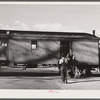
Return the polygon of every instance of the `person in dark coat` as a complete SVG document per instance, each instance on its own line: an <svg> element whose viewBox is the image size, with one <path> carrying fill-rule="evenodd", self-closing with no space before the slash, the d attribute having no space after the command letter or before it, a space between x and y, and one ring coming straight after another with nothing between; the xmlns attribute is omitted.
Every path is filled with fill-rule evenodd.
<svg viewBox="0 0 100 100"><path fill-rule="evenodd" d="M72 79L74 76L74 68L75 56L71 50L70 51L67 55L66 57L68 60L68 66L70 70L68 74L71 76Z"/></svg>

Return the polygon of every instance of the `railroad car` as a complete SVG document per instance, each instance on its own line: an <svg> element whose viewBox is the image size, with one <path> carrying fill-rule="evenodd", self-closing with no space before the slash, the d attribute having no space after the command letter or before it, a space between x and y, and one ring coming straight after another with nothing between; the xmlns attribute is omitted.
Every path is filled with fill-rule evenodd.
<svg viewBox="0 0 100 100"><path fill-rule="evenodd" d="M36 31L25 31L7 30L0 30L0 64L3 65L3 64L8 65L12 63L14 63L14 65L20 64L24 64L28 67L37 67L38 64L55 65L57 65L60 58L61 54L63 54L66 56L69 52L71 50L74 52L76 61L78 62L79 69L89 69L97 67L99 67L99 61L100 63L99 56L99 38L94 35L92 35L88 33L70 32L54 32Z"/></svg>

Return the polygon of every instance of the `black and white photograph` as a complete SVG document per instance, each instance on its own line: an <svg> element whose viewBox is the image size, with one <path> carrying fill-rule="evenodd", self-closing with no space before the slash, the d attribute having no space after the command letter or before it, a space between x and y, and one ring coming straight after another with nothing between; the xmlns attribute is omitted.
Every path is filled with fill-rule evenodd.
<svg viewBox="0 0 100 100"><path fill-rule="evenodd" d="M67 97L68 91L73 90L77 91L80 90L100 90L100 32L100 2L96 3L97 2L91 3L87 2L83 3L75 2L68 3L68 2L39 2L0 2L0 90L6 90L10 90L13 92L14 90L34 91L40 91L43 93L44 90L52 96L52 94L57 94L58 98L60 95L60 91L64 90L64 93ZM75 98L75 94L71 93L71 97L73 94ZM37 92L37 94L41 92Z"/></svg>

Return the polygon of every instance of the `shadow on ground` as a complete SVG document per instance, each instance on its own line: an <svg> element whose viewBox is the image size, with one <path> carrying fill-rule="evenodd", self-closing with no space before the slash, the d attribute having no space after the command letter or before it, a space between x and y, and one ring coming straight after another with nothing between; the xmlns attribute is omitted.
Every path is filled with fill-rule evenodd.
<svg viewBox="0 0 100 100"><path fill-rule="evenodd" d="M69 84L78 83L80 83L93 82L100 82L100 79L99 79L95 77L100 77L100 73L96 72L88 76L83 77L76 79L74 78L75 81L71 82L67 83ZM85 79L85 80L84 81L84 79Z"/></svg>
<svg viewBox="0 0 100 100"><path fill-rule="evenodd" d="M100 73L95 73L90 76L91 77L100 77Z"/></svg>
<svg viewBox="0 0 100 100"><path fill-rule="evenodd" d="M0 72L0 76L59 76L59 73L42 73L30 72Z"/></svg>
<svg viewBox="0 0 100 100"><path fill-rule="evenodd" d="M59 73L58 68L52 68L54 67L50 68L28 68L25 70L24 71L23 67L14 67L14 68L6 66L3 66L0 70L0 76L59 76Z"/></svg>
<svg viewBox="0 0 100 100"><path fill-rule="evenodd" d="M69 84L77 83L81 83L92 82L98 82L96 81L100 82L100 80L88 80L84 81L78 81L66 83Z"/></svg>

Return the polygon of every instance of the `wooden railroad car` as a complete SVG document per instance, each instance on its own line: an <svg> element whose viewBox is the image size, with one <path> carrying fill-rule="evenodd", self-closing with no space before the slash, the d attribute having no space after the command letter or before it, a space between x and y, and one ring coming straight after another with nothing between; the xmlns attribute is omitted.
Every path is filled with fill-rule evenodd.
<svg viewBox="0 0 100 100"><path fill-rule="evenodd" d="M10 63L19 64L24 64L28 66L35 67L38 65L36 64L46 64L57 65L60 58L61 54L67 55L71 49L74 53L75 54L75 58L79 63L80 68L86 68L86 69L90 68L99 67L99 61L100 63L99 56L99 41L98 37L95 36L87 33L69 32L51 32L33 31L25 31L7 30L0 30L0 61L1 65L4 64L9 65Z"/></svg>

